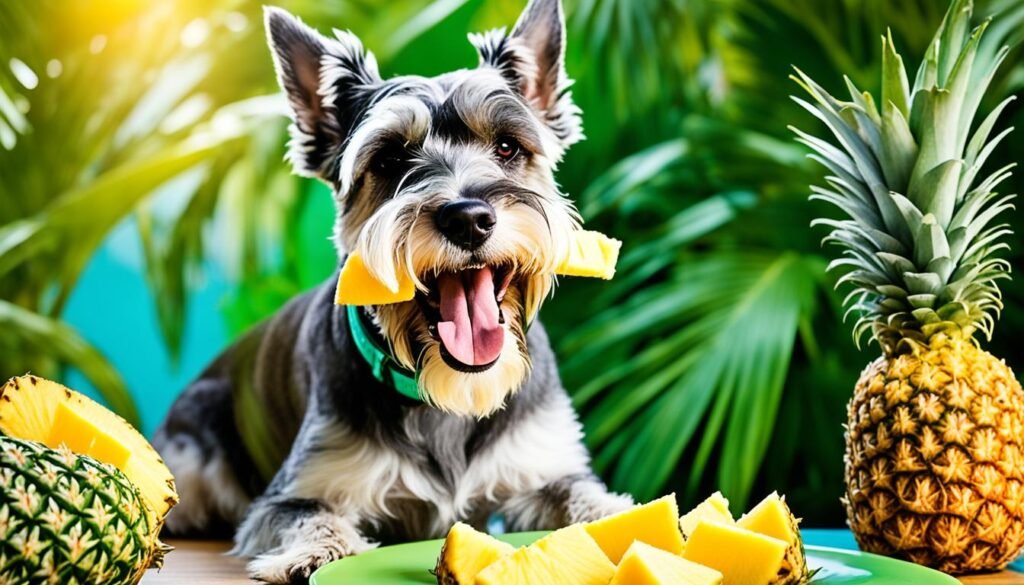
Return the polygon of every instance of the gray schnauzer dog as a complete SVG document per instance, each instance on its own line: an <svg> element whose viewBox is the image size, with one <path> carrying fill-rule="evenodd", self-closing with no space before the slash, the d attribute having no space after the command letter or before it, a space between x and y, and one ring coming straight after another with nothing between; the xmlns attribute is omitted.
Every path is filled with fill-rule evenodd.
<svg viewBox="0 0 1024 585"><path fill-rule="evenodd" d="M542 326L534 318L553 285L555 267L565 255L579 219L571 202L559 192L552 173L567 148L582 137L578 108L573 104L564 67L565 22L560 0L531 0L510 34L500 30L469 37L479 52L479 66L430 78L410 76L382 80L374 58L351 33L335 31L333 38L324 37L281 9L267 8L266 25L278 77L292 110L289 158L298 174L320 178L333 188L338 209L334 237L341 258L356 250L376 279L393 287L407 273L418 290L413 301L359 308L334 304L334 279L293 301L230 348L180 395L154 441L176 478L182 501L167 518L167 528L178 535L233 531L236 554L249 557L252 577L270 583L301 583L322 564L387 543L442 536L455 520L484 528L492 515L502 515L509 530L550 529L627 509L631 498L610 493L592 471L578 420L557 373L555 357ZM267 473L254 462L257 447L283 450L281 463ZM238 401L259 405L266 417L246 417ZM255 424L265 430L252 441L243 430Z"/></svg>

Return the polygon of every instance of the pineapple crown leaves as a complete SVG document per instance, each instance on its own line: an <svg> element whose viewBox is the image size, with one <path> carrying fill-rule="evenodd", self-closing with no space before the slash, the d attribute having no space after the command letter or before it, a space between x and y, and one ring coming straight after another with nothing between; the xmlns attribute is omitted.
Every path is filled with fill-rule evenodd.
<svg viewBox="0 0 1024 585"><path fill-rule="evenodd" d="M829 170L824 186L813 186L810 198L834 204L846 217L842 219L819 219L812 223L831 230L822 243L841 246L841 256L831 262L828 270L845 270L836 284L853 286L845 299L846 315L858 315L853 334L857 343L869 331L888 354L910 342L925 342L938 332L958 330L969 336L979 329L989 338L1003 303L997 281L1009 277L1010 264L996 254L1009 246L1000 240L1012 232L1007 224L994 223L1001 213L1012 208L1013 195L1001 195L994 189L1010 175L1011 164L979 179L979 171L1012 127L992 135L998 118L1014 97L1003 100L971 133L972 125L986 89L1010 49L1005 46L994 52L982 49L981 41L990 20L971 30L972 0L953 0L911 85L902 58L896 51L890 31L882 37L882 73L881 110L870 93L860 91L849 78L844 77L851 101L839 101L799 69L792 77L812 99L792 99L829 127L836 144L791 127L797 138L814 152L808 155Z"/></svg>

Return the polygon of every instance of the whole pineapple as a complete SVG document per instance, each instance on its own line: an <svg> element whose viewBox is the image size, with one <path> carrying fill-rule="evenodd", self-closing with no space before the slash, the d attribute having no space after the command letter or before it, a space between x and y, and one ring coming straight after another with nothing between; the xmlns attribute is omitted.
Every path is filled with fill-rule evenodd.
<svg viewBox="0 0 1024 585"><path fill-rule="evenodd" d="M132 584L138 582L147 568L161 566L166 547L157 540L159 526L151 525L140 491L115 467L75 453L66 448L50 449L39 443L0 436L0 512L0 583L27 585L55 583L68 584Z"/></svg>
<svg viewBox="0 0 1024 585"><path fill-rule="evenodd" d="M92 400L61 385L35 376L22 376L0 385L0 584L132 585L140 581L146 568L159 568L169 548L157 540L166 515L177 499L172 476L148 442L130 424Z"/></svg>
<svg viewBox="0 0 1024 585"><path fill-rule="evenodd" d="M814 187L812 198L834 203L847 217L841 220L822 219L815 223L832 229L824 241L840 245L844 253L829 266L847 270L838 282L853 285L845 303L859 318L854 329L857 340L870 330L884 354L863 372L848 409L845 504L851 528L864 550L900 557L953 573L1002 568L1024 548L1024 391L1005 363L977 347L976 332L989 337L1002 304L997 281L1008 276L1010 265L996 254L1007 246L999 240L1011 230L995 221L1013 198L994 191L1010 174L1007 166L982 179L978 172L1007 131L991 136L998 117L1010 100L1004 101L971 132L979 102L1008 49L991 53L979 44L988 22L970 31L971 1L953 0L911 87L890 35L883 39L883 78L880 104L847 81L852 101L838 101L800 71L794 79L813 97L813 103L795 100L829 126L839 146L795 130L830 172L826 187Z"/></svg>

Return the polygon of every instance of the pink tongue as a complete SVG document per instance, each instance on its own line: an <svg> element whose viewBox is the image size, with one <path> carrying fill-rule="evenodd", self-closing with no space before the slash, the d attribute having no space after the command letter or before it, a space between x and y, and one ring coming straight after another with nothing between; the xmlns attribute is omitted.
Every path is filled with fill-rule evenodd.
<svg viewBox="0 0 1024 585"><path fill-rule="evenodd" d="M499 308L495 296L493 274L489 266L480 269L466 270L459 274L445 273L438 277L441 319L437 326L438 333L442 343L450 355L463 364L474 366L488 364L496 360L503 347L504 331L499 322Z"/></svg>

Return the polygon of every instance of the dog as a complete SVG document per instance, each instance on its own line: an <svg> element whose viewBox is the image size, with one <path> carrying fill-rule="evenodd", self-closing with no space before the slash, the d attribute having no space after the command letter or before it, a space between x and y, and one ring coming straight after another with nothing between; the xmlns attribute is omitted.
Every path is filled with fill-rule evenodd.
<svg viewBox="0 0 1024 585"><path fill-rule="evenodd" d="M555 269L580 221L571 201L559 191L553 172L568 147L582 138L580 112L573 102L564 65L565 24L561 0L530 0L510 34L497 30L469 37L479 54L479 66L434 77L404 76L383 80L372 54L348 31L324 37L282 9L266 8L265 23L275 69L292 117L288 155L296 173L324 181L333 189L337 210L333 239L341 261L356 250L373 276L393 289L405 273L416 285L415 300L360 308L335 305L335 277L291 302L228 349L183 391L155 436L156 447L177 479L181 502L166 519L166 529L177 534L234 533L234 554L248 557L251 577L267 583L302 583L322 564L385 544L442 536L456 520L484 529L492 518L502 518L508 530L551 529L620 512L634 504L629 496L611 493L592 471L580 423L558 375L555 356L536 313L553 288ZM279 452L281 461L259 464L261 452Z"/></svg>

